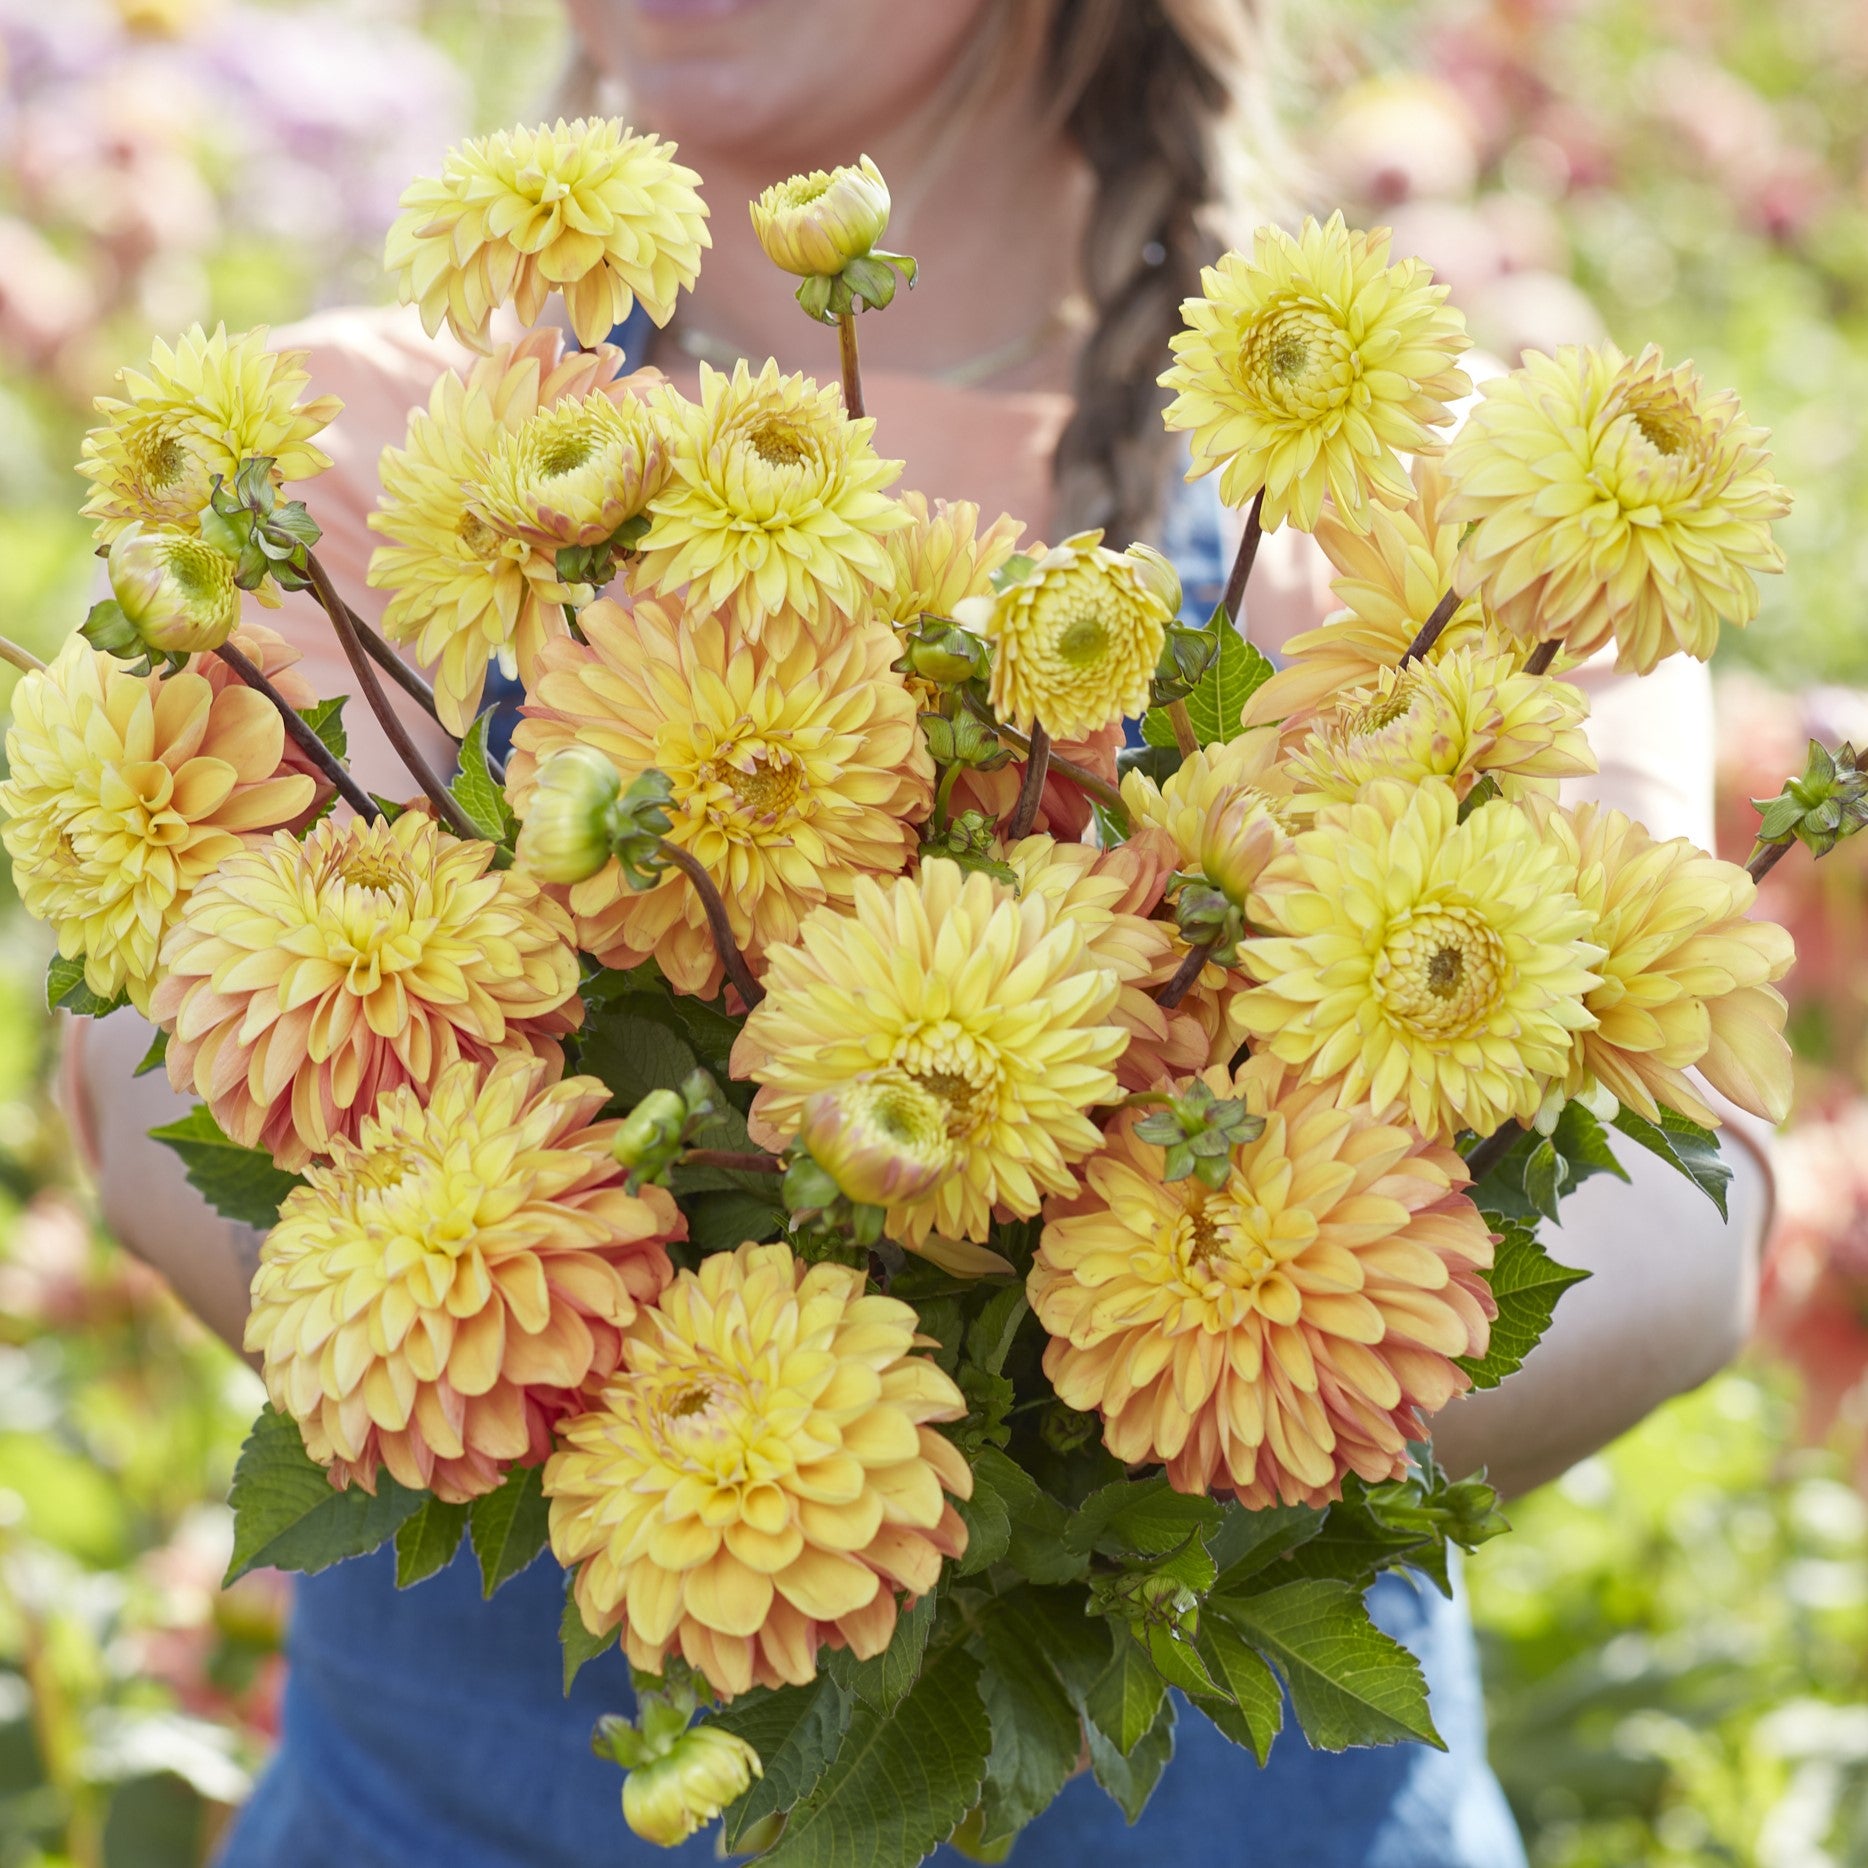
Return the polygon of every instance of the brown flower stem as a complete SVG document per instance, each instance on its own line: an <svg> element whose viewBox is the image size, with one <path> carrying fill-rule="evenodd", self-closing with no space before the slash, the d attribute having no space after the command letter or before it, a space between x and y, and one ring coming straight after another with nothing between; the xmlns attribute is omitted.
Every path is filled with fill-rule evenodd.
<svg viewBox="0 0 1868 1868"><path fill-rule="evenodd" d="M1183 758L1190 757L1199 750L1199 741L1183 698L1169 703L1166 710L1175 737L1177 748Z"/></svg>
<svg viewBox="0 0 1868 1868"><path fill-rule="evenodd" d="M1762 880L1792 847L1792 840L1766 845L1754 853L1745 866L1746 872L1755 883Z"/></svg>
<svg viewBox="0 0 1868 1868"><path fill-rule="evenodd" d="M1028 742L1028 753L1023 779L1006 832L1008 842L1016 842L1031 833L1040 804L1050 759L1050 737L1035 721Z"/></svg>
<svg viewBox="0 0 1868 1868"><path fill-rule="evenodd" d="M1097 801L1127 824L1127 808L1118 789L1087 768L1053 750L1049 757L1049 770L1066 778L1080 790ZM971 708L977 718L992 729L1000 739L1020 752L1029 753L1031 742L1015 729L994 720L989 713L976 706Z"/></svg>
<svg viewBox="0 0 1868 1868"><path fill-rule="evenodd" d="M665 840L659 840L656 853L665 862L680 870L693 886L701 902L713 941L726 973L748 1007L757 1006L765 996L736 941L723 900L707 870L687 851Z"/></svg>
<svg viewBox="0 0 1868 1868"><path fill-rule="evenodd" d="M780 1175L785 1172L785 1162L768 1153L704 1149L685 1150L678 1158L676 1165L699 1168L704 1167L731 1172L760 1173Z"/></svg>
<svg viewBox="0 0 1868 1868"><path fill-rule="evenodd" d="M280 715L286 733L333 785L338 793L359 817L368 820L382 815L378 807L311 727L251 660L229 641L214 652L243 684L264 696Z"/></svg>
<svg viewBox="0 0 1868 1868"><path fill-rule="evenodd" d="M306 551L307 576L332 625L367 702L406 770L432 803L439 818L459 837L470 840L481 839L480 830L438 779L387 698L357 630L353 627L351 612L314 553Z"/></svg>
<svg viewBox="0 0 1868 1868"><path fill-rule="evenodd" d="M1523 672L1530 675L1541 675L1546 673L1555 659L1561 644L1557 639L1549 639L1540 643L1527 659Z"/></svg>
<svg viewBox="0 0 1868 1868"><path fill-rule="evenodd" d="M0 659L25 673L43 671L47 665L28 650L4 637L0 637Z"/></svg>
<svg viewBox="0 0 1868 1868"><path fill-rule="evenodd" d="M854 312L846 312L838 318L838 336L842 391L846 413L850 419L862 419L866 413L861 381L855 320Z"/></svg>
<svg viewBox="0 0 1868 1868"><path fill-rule="evenodd" d="M1472 1182L1476 1183L1500 1162L1526 1131L1515 1124L1508 1123L1491 1135L1479 1141L1465 1158L1466 1168Z"/></svg>
<svg viewBox="0 0 1868 1868"><path fill-rule="evenodd" d="M1197 980L1205 965L1212 956L1215 943L1206 943L1190 948L1172 976L1155 995L1156 1003L1166 1010L1172 1010L1180 1004Z"/></svg>
<svg viewBox="0 0 1868 1868"><path fill-rule="evenodd" d="M433 688L392 646L353 609L346 605L351 623L369 656L437 725L441 724Z"/></svg>
<svg viewBox="0 0 1868 1868"><path fill-rule="evenodd" d="M1449 588L1437 604L1400 658L1398 667L1405 668L1413 661L1423 658L1432 650L1462 601L1456 589Z"/></svg>
<svg viewBox="0 0 1868 1868"><path fill-rule="evenodd" d="M1244 635L1245 631L1241 619L1241 610L1245 588L1253 567L1262 536L1261 514L1265 491L1261 488L1249 509L1244 530L1231 569L1221 605L1231 625Z"/></svg>

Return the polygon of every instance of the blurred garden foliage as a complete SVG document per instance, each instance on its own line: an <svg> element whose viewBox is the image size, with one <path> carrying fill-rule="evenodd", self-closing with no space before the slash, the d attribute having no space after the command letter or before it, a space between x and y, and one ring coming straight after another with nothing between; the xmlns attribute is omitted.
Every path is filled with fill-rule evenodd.
<svg viewBox="0 0 1868 1868"><path fill-rule="evenodd" d="M1861 732L1868 667L1868 57L1868 7L1845 0L1324 0L1292 20L1294 79L1279 80L1322 198L1382 221L1451 280L1481 342L1512 362L1519 348L1608 334L1694 359L1772 428L1798 508L1781 533L1792 567L1723 655L1725 853L1742 857L1752 796L1798 761L1806 731ZM1783 864L1766 907L1794 927L1809 963L1794 985L1811 1120L1791 1146L1769 1324L1773 1346L1515 1509L1517 1529L1469 1568L1487 1661L1496 1760L1540 1868L1837 1868L1868 1861L1868 1512L1859 1489L1868 1322L1868 1004L1860 978L1865 870L1848 852L1821 866ZM93 572L71 469L89 400L114 366L195 317L275 323L367 290L396 190L462 126L523 116L551 92L562 51L551 0L60 0L0 0L0 597L12 634L45 652L79 620ZM226 1483L258 1384L92 1229L47 1092L52 1053L39 993L46 949L0 878L0 1868L194 1868L263 1757L276 1713L283 1591L263 1576L221 1595Z"/></svg>

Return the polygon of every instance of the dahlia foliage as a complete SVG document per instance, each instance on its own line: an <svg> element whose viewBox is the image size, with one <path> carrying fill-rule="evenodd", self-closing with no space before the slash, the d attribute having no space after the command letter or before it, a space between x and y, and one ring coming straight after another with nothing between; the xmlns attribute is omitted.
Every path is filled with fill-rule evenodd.
<svg viewBox="0 0 1868 1868"><path fill-rule="evenodd" d="M1818 855L1868 818L1856 753L1821 749L1762 809L1758 852L1740 869L1593 800L1585 657L1640 674L1749 620L1787 498L1736 401L1650 354L1570 350L1492 382L1456 433L1464 326L1424 267L1338 219L1262 233L1207 274L1162 376L1166 422L1245 521L1234 603L1262 529L1314 530L1344 607L1270 666L1227 612L1186 616L1174 568L1145 543L1083 530L1054 543L899 485L914 443L862 414L856 322L917 275L883 247L890 195L873 163L782 181L752 206L755 230L813 318L838 327L840 384L753 364L666 378L605 341L635 302L665 323L709 243L697 176L619 122L578 120L482 138L408 190L387 254L405 298L483 354L439 378L383 460L370 588L338 593L317 559L320 435L342 417L302 354L195 329L103 397L81 468L115 591L48 667L20 652L0 812L22 902L56 932L52 1003L155 1023L150 1060L196 1108L160 1131L211 1204L264 1234L246 1336L271 1396L235 1477L236 1565L321 1566L393 1538L405 1586L474 1551L489 1591L546 1551L566 1572L565 1665L599 1668L618 1710L598 1728L632 1827L672 1845L723 1814L727 1846L799 1863L911 1864L947 1840L994 1861L1086 1760L1132 1817L1168 1762L1176 1718L1205 1717L1262 1761L1290 1702L1313 1745L1437 1741L1417 1663L1367 1619L1364 1588L1395 1567L1448 1587L1448 1552L1503 1529L1489 1487L1434 1460L1435 1419L1518 1371L1571 1278L1536 1240L1570 1187L1644 1148L1720 1200L1719 1111L1786 1115L1785 933L1751 917L1755 879L1800 838ZM355 670L349 721L242 604L314 595ZM428 711L394 801L350 776L347 735L392 718L379 668ZM523 688L515 732L490 713L492 671ZM556 291L581 350L532 323ZM1666 1224L1714 1223L1684 1181Z"/></svg>

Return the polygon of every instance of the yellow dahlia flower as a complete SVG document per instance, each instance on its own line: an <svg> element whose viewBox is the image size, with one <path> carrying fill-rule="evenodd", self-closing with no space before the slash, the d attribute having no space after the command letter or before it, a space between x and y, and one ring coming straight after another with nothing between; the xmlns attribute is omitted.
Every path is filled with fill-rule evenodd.
<svg viewBox="0 0 1868 1868"><path fill-rule="evenodd" d="M797 636L782 652L770 641L751 643L723 617L696 620L644 598L628 609L605 601L589 605L579 618L589 646L560 638L541 653L508 771L508 793L520 818L527 816L538 763L562 747L578 743L610 757L625 781L653 768L667 775L677 807L667 841L691 852L715 880L738 941L756 967L771 948L796 939L803 916L821 903L847 904L858 874L900 872L916 844L915 824L931 806L932 770L903 679L890 670L897 650L892 632L875 623L854 628L827 650ZM580 945L610 966L631 967L653 957L676 989L707 998L718 992L724 975L692 883L671 868L654 888L637 891L613 858L568 896Z"/></svg>
<svg viewBox="0 0 1868 1868"><path fill-rule="evenodd" d="M1565 1089L1576 1096L1600 1086L1653 1122L1661 1103L1706 1126L1718 1118L1683 1073L1694 1068L1733 1102L1777 1124L1787 1120L1792 1094L1791 1054L1783 1035L1787 1004L1774 986L1796 959L1790 935L1774 923L1746 918L1757 891L1744 869L1700 851L1685 839L1660 840L1619 812L1590 803L1571 811L1547 810L1544 820L1570 847L1577 866L1576 894L1594 922L1591 937L1605 952L1593 967L1601 979L1584 1000L1597 1023L1576 1035Z"/></svg>
<svg viewBox="0 0 1868 1868"><path fill-rule="evenodd" d="M367 582L391 593L382 621L389 640L411 645L422 666L432 669L441 722L456 735L464 734L480 706L488 664L496 659L508 677L529 674L543 641L566 632L561 606L573 593L556 579L555 548L520 535L543 528L535 502L513 517L514 530L502 530L481 513L479 499L496 457L542 413L564 406L582 412L594 393L630 394L617 375L623 355L612 347L562 356L558 334L539 331L477 363L466 377L447 372L437 380L426 408L412 412L403 448L385 448L380 465L381 499L368 524L391 541L373 552Z"/></svg>
<svg viewBox="0 0 1868 1868"><path fill-rule="evenodd" d="M666 478L660 439L645 404L631 396L617 401L599 391L561 401L499 439L480 479L475 511L497 531L554 553L563 546L591 546L609 539L625 522L638 516Z"/></svg>
<svg viewBox="0 0 1868 1868"><path fill-rule="evenodd" d="M1100 530L1075 535L1036 559L1029 573L991 595L967 598L956 608L956 618L994 643L990 700L995 716L1028 734L1037 723L1054 739L1078 739L1144 711L1174 609L1150 563L1102 547Z"/></svg>
<svg viewBox="0 0 1868 1868"><path fill-rule="evenodd" d="M1187 757L1173 774L1159 784L1142 772L1133 770L1124 776L1120 792L1134 827L1151 826L1168 834L1179 854L1181 867L1191 871L1201 867L1205 832L1210 813L1243 792L1264 800L1274 812L1283 807L1274 794L1278 738L1276 732L1260 728L1200 749Z"/></svg>
<svg viewBox="0 0 1868 1868"><path fill-rule="evenodd" d="M1668 371L1652 347L1632 363L1611 345L1528 354L1522 369L1484 385L1484 396L1449 451L1447 467L1457 489L1446 516L1471 523L1458 566L1461 588L1478 591L1502 625L1527 640L1559 638L1571 654L1585 655L1614 638L1619 669L1646 672L1673 652L1709 659L1722 623L1744 626L1758 611L1757 573L1783 568L1769 523L1789 510L1789 495L1769 471L1766 432L1749 425L1734 393L1709 394L1689 365Z"/></svg>
<svg viewBox="0 0 1868 1868"><path fill-rule="evenodd" d="M886 603L895 575L885 536L911 520L883 490L899 476L903 463L879 458L872 445L874 420L846 418L836 385L821 387L803 375L781 376L771 360L755 378L742 360L729 376L701 364L701 400L693 405L664 390L656 409L667 428L671 478L649 508L652 521L631 574L631 589L667 595L685 588L682 604L691 617L721 613L736 622L749 642L772 633L784 648L799 629L821 635Z"/></svg>
<svg viewBox="0 0 1868 1868"><path fill-rule="evenodd" d="M1253 692L1242 713L1245 726L1283 723L1287 733L1303 727L1336 693L1368 685L1399 661L1452 585L1462 528L1443 516L1451 490L1442 459L1421 455L1410 466L1413 495L1400 508L1372 507L1365 530L1346 522L1327 502L1315 530L1316 541L1336 573L1330 588L1345 607L1320 626L1291 637L1282 652L1285 665ZM1428 656L1432 660L1479 638L1485 618L1477 597L1462 600ZM1530 647L1507 635L1501 640L1523 659Z"/></svg>
<svg viewBox="0 0 1868 1868"><path fill-rule="evenodd" d="M568 917L523 871L492 869L493 845L456 839L423 814L411 810L392 823L324 820L301 843L285 832L228 859L192 895L163 948L164 977L151 1002L151 1015L171 1032L166 1061L171 1082L200 1096L228 1136L294 1170L350 1139L382 1097L407 1085L424 1101L444 1070L460 1058L484 1066L509 1053L530 1053L560 1064L559 1038L582 1021L578 965Z"/></svg>
<svg viewBox="0 0 1868 1868"><path fill-rule="evenodd" d="M759 1754L747 1741L717 1725L702 1724L679 1735L667 1752L628 1772L622 1794L624 1817L632 1832L660 1847L674 1848L714 1820L764 1772Z"/></svg>
<svg viewBox="0 0 1868 1868"><path fill-rule="evenodd" d="M1577 901L1575 866L1522 809L1502 800L1480 806L1460 825L1456 790L1442 779L1413 785L1377 780L1351 805L1330 805L1262 875L1248 908L1250 922L1272 936L1242 942L1238 964L1260 984L1232 1002L1236 1024L1270 1053L1318 1080L1337 1078L1341 1105L1367 1104L1383 1120L1403 1113L1425 1136L1449 1141L1465 1126L1484 1134L1537 1110L1546 1082L1565 1073L1574 1035L1594 1023L1583 999L1599 982L1589 914Z"/></svg>
<svg viewBox="0 0 1868 1868"><path fill-rule="evenodd" d="M573 332L585 346L599 344L639 301L658 325L668 324L680 289L694 286L703 249L711 245L697 174L674 161L676 145L632 132L617 120L580 118L474 138L449 151L440 176L419 178L405 191L386 245L385 266L397 279L402 303L415 303L431 336L446 322L463 342L484 351L491 314L510 302L525 325L537 324L552 289L562 291Z"/></svg>
<svg viewBox="0 0 1868 1868"><path fill-rule="evenodd" d="M1114 966L1091 953L1082 911L1066 915L1047 892L1020 898L986 876L934 859L913 876L884 884L859 877L851 911L821 910L807 918L797 943L769 953L765 1000L753 1010L733 1050L733 1075L761 1083L749 1123L756 1140L775 1150L796 1133L809 1096L871 1071L899 1068L942 1100L961 1165L924 1200L889 1209L890 1235L917 1249L934 1231L953 1239L985 1241L995 1205L1029 1217L1044 1197L1075 1185L1070 1165L1101 1145L1088 1111L1119 1095L1114 1069L1128 1038L1115 1013L1122 982Z"/></svg>
<svg viewBox="0 0 1868 1868"><path fill-rule="evenodd" d="M1328 801L1352 802L1364 785L1380 777L1412 782L1427 776L1445 777L1462 800L1483 775L1498 779L1506 797L1517 799L1533 792L1554 796L1557 780L1597 770L1584 728L1589 706L1582 692L1569 682L1520 672L1517 656L1494 640L1484 640L1429 661L1417 661L1404 670L1382 669L1373 684L1340 695L1320 717L1279 775L1293 789L1292 812L1309 815Z"/></svg>
<svg viewBox="0 0 1868 1868"><path fill-rule="evenodd" d="M1232 1079L1223 1068L1205 1073L1208 1086L1266 1118L1261 1136L1232 1150L1229 1181L1216 1191L1194 1178L1165 1182L1162 1150L1136 1139L1128 1113L1111 1128L1107 1151L1088 1165L1081 1195L1051 1204L1027 1288L1034 1312L1051 1335L1043 1369L1067 1405L1102 1414L1106 1446L1126 1464L1165 1461L1173 1487L1188 1494L1230 1489L1248 1509L1330 1503L1350 1471L1373 1483L1402 1476L1425 1419L1470 1384L1451 1358L1484 1354L1495 1306L1482 1274L1493 1260L1493 1239L1464 1190L1468 1177L1456 1152L1333 1105L1330 1086L1295 1079L1271 1058L1256 1057Z"/></svg>
<svg viewBox="0 0 1868 1868"><path fill-rule="evenodd" d="M610 1097L606 1086L588 1075L555 1082L544 1058L507 1057L488 1072L463 1059L437 1074L427 1104L407 1085L383 1095L351 1140L335 1140L328 1165L312 1165L262 1246L244 1347L260 1356L273 1405L299 1422L309 1455L331 1469L335 1483L374 1492L379 1465L401 1483L456 1504L498 1488L511 1463L540 1464L550 1450L552 1424L581 1405L580 1390L615 1371L625 1330L673 1276L665 1245L687 1229L669 1194L652 1185L631 1196L608 1146L618 1124L593 1121Z"/></svg>
<svg viewBox="0 0 1868 1868"><path fill-rule="evenodd" d="M799 1264L785 1244L749 1245L705 1257L625 1329L621 1365L587 1412L563 1425L545 1474L554 1555L575 1572L574 1598L593 1633L619 1626L632 1665L657 1674L677 1652L725 1695L812 1680L823 1644L867 1658L884 1650L895 1628L898 1590L912 1600L935 1587L942 1557L962 1554L966 1530L946 1494L969 1497L972 1479L963 1456L928 1424L964 1416L961 1392L935 1364L913 1353L919 1321L908 1304L864 1292L865 1274L849 1266Z"/></svg>
<svg viewBox="0 0 1868 1868"><path fill-rule="evenodd" d="M1438 446L1436 431L1453 420L1449 406L1472 387L1456 362L1468 346L1464 322L1418 258L1389 265L1390 232L1351 232L1337 213L1325 225L1308 218L1295 237L1272 225L1258 229L1250 258L1231 252L1201 274L1204 295L1183 304L1187 328L1170 340L1177 361L1159 380L1177 393L1164 416L1170 429L1191 430L1192 479L1221 468L1221 498L1241 508L1262 490L1261 522L1269 530L1289 520L1304 531L1316 527L1326 492L1347 524L1367 528L1375 505L1403 506L1414 491L1398 455Z"/></svg>
<svg viewBox="0 0 1868 1868"><path fill-rule="evenodd" d="M991 578L1016 551L1023 526L1005 513L980 531L980 507L970 502L935 499L931 504L923 493L911 490L899 495L898 506L907 523L884 534L882 542L892 562L893 574L886 587L876 593L872 613L902 629L913 626L924 613L951 617L966 598L991 595Z"/></svg>
<svg viewBox="0 0 1868 1868"><path fill-rule="evenodd" d="M768 258L781 269L802 276L838 274L851 261L868 255L887 230L891 204L889 190L877 165L864 154L858 164L796 175L769 187L749 203L753 230Z"/></svg>
<svg viewBox="0 0 1868 1868"><path fill-rule="evenodd" d="M330 466L330 458L311 443L343 407L334 395L299 401L309 381L304 351L276 352L267 349L264 326L229 338L222 325L210 336L197 323L173 347L157 339L147 369L119 371L120 395L97 397L95 406L105 423L86 434L78 471L93 483L82 510L95 521L97 542L108 545L133 521L195 531L217 474L231 483L242 461L264 455L274 459L274 485L311 478Z"/></svg>
<svg viewBox="0 0 1868 1868"><path fill-rule="evenodd" d="M148 1010L162 939L196 886L222 868L252 837L292 821L313 804L318 786L307 776L282 769L287 744L279 715L262 696L242 686L214 683L192 669L163 679L135 674L74 636L47 668L24 675L14 691L6 744L8 775L0 787L1 841L12 858L14 879L27 912L52 927L65 958L83 956L88 989L107 1000L126 990L139 1009Z"/></svg>

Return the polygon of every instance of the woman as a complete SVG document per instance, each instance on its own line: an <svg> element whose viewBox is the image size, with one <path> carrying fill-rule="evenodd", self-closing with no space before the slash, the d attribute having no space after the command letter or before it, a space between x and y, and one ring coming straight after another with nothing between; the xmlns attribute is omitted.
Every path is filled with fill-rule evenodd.
<svg viewBox="0 0 1868 1868"><path fill-rule="evenodd" d="M1240 203L1214 152L1248 147L1263 77L1254 9L1232 0L568 0L590 88L627 76L632 120L675 137L712 198L716 244L676 331L643 357L691 387L697 359L764 358L827 375L834 355L753 243L740 202L783 174L871 152L897 188L891 243L918 255L926 283L862 326L867 394L888 452L908 457L907 485L1015 512L1042 538L1092 524L1165 545L1189 575L1191 605L1210 606L1231 542L1209 487L1180 488L1152 383L1208 248L1200 211ZM614 1653L561 1694L554 1640L562 1596L553 1566L539 1565L482 1605L471 1557L405 1594L382 1553L300 1584L282 1751L226 1846L225 1868L542 1868L658 1858L620 1828L616 1773L584 1749L595 1716L627 1704L627 1673ZM1409 1747L1327 1758L1288 1734L1262 1774L1191 1712L1180 1721L1179 1755L1136 1829L1083 1780L1017 1846L1018 1864L1277 1861L1284 1868L1509 1868L1524 1858L1484 1756L1473 1645L1459 1608L1392 1578L1377 1588L1377 1614L1424 1658L1447 1753ZM1573 1202L1558 1256L1594 1268L1522 1378L1447 1411L1437 1444L1457 1470L1486 1465L1508 1491L1541 1482L1718 1367L1743 1337L1767 1186L1760 1160L1737 1150L1732 1224L1718 1226L1698 1193L1641 1158L1629 1189L1598 1180ZM175 1109L159 1078L129 1078L148 1036L127 1013L86 1032L73 1072L110 1222L231 1342L238 1342L254 1248L189 1193L174 1159L143 1136ZM307 326L315 388L344 396L331 474L308 490L347 593L362 606L375 461L444 361L406 320L341 317ZM1595 683L1603 791L1662 831L1710 839L1708 701L1702 669L1673 665L1644 686L1639 731L1615 683ZM1304 541L1281 534L1268 544L1250 589L1248 626L1268 646L1330 607ZM317 619L300 609L295 624L322 692L345 691L349 680ZM407 789L384 751L353 723L355 755L375 789Z"/></svg>

